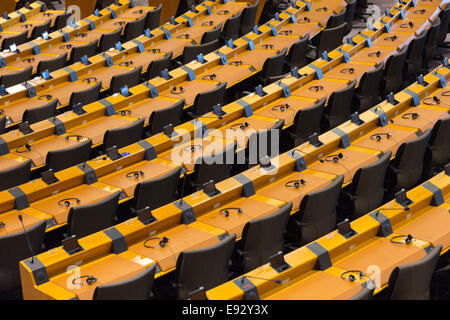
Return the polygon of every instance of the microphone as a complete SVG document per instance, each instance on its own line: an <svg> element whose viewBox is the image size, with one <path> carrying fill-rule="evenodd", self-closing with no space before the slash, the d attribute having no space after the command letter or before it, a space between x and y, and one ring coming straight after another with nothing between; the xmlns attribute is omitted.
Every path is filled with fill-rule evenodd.
<svg viewBox="0 0 450 320"><path fill-rule="evenodd" d="M388 120L392 123L394 123L394 119L393 121L390 117L388 117L387 113L383 110L381 106L377 106L375 109L375 110L380 109L385 115L387 119Z"/></svg>
<svg viewBox="0 0 450 320"><path fill-rule="evenodd" d="M183 203L183 199L185 188L187 177L187 170L186 170L183 168L182 170L184 174L183 183L181 192L180 197L180 206Z"/></svg>
<svg viewBox="0 0 450 320"><path fill-rule="evenodd" d="M270 281L274 282L278 284L281 284L281 281L277 279L273 280L274 279L260 278L261 277L248 276L244 275L243 277L242 275L241 282L243 285L245 278L250 278L262 280Z"/></svg>
<svg viewBox="0 0 450 320"><path fill-rule="evenodd" d="M404 207L402 208L384 208L376 209L377 211L386 210L403 210L408 211L410 210L409 207Z"/></svg>
<svg viewBox="0 0 450 320"><path fill-rule="evenodd" d="M298 151L304 154L309 156L310 157L319 161L322 163L326 162L324 160L320 158L305 152L299 149L294 149L294 151Z"/></svg>
<svg viewBox="0 0 450 320"><path fill-rule="evenodd" d="M31 255L31 263L34 264L34 253L27 233L23 223L23 218L21 214L19 214L18 217L22 225L22 226L26 240L28 244Z"/></svg>

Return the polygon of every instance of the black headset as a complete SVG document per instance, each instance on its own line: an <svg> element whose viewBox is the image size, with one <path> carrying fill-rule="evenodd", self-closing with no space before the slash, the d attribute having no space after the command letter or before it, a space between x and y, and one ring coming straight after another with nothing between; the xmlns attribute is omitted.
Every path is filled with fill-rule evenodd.
<svg viewBox="0 0 450 320"><path fill-rule="evenodd" d="M393 42L397 40L398 37L395 35L392 36L383 38L385 39L383 40L389 40L393 41Z"/></svg>
<svg viewBox="0 0 450 320"><path fill-rule="evenodd" d="M289 35L293 33L293 31L291 30L283 30L278 33L284 35Z"/></svg>
<svg viewBox="0 0 450 320"><path fill-rule="evenodd" d="M183 149L186 151L194 152L198 150L201 150L202 149L202 145L200 144L192 144L192 145L184 147Z"/></svg>
<svg viewBox="0 0 450 320"><path fill-rule="evenodd" d="M42 96L38 96L38 100L42 100L46 99L47 101L52 99L54 97L51 95L40 95Z"/></svg>
<svg viewBox="0 0 450 320"><path fill-rule="evenodd" d="M170 89L170 93L175 94L181 94L185 92L185 91L184 87L180 86L176 87L178 86L175 86Z"/></svg>
<svg viewBox="0 0 450 320"><path fill-rule="evenodd" d="M336 163L341 159L343 158L343 154L341 153L337 153L339 154L335 154L327 156L326 156L324 160L329 162L333 162Z"/></svg>
<svg viewBox="0 0 450 320"><path fill-rule="evenodd" d="M280 104L273 107L272 106L272 110L276 111L280 111L283 112L290 108L290 105L286 103L287 104Z"/></svg>
<svg viewBox="0 0 450 320"><path fill-rule="evenodd" d="M87 33L81 33L77 32L76 35L76 36L83 37L81 38L87 37Z"/></svg>
<svg viewBox="0 0 450 320"><path fill-rule="evenodd" d="M323 7L315 9L316 12L322 12L320 11L327 12L328 10L328 8L326 7Z"/></svg>
<svg viewBox="0 0 450 320"><path fill-rule="evenodd" d="M75 200L77 204L77 205L81 203L81 200L78 198L73 197L71 198L66 198L59 201L58 200L58 205L62 207L66 207L67 208L71 206L72 205L71 200Z"/></svg>
<svg viewBox="0 0 450 320"><path fill-rule="evenodd" d="M405 119L410 119L415 120L421 116L416 112L409 112L411 113L406 113L402 115L402 118Z"/></svg>
<svg viewBox="0 0 450 320"><path fill-rule="evenodd" d="M292 180L285 183L285 187L289 188L293 188L297 189L306 184L306 181L303 179L299 179L301 180Z"/></svg>
<svg viewBox="0 0 450 320"><path fill-rule="evenodd" d="M372 52L368 54L368 57L370 57L374 56L379 57L381 56L381 52L379 51L375 51L377 52Z"/></svg>
<svg viewBox="0 0 450 320"><path fill-rule="evenodd" d="M209 75L202 76L202 80L215 80L217 76L217 75L213 73Z"/></svg>
<svg viewBox="0 0 450 320"><path fill-rule="evenodd" d="M344 271L341 275L341 278L344 280L348 280L348 281L353 282L357 279L356 278L353 274L350 273L358 273L360 278L360 279L364 277L365 277L365 273L359 270L350 270L345 272ZM351 274L346 278L345 276L346 274Z"/></svg>
<svg viewBox="0 0 450 320"><path fill-rule="evenodd" d="M243 65L243 62L239 60L235 61L232 61L228 63L231 65L238 66Z"/></svg>
<svg viewBox="0 0 450 320"><path fill-rule="evenodd" d="M414 23L410 21L407 23L400 24L400 28L412 28L414 27Z"/></svg>
<svg viewBox="0 0 450 320"><path fill-rule="evenodd" d="M210 20L208 21L203 22L202 21L201 26L212 26L214 23L214 21Z"/></svg>
<svg viewBox="0 0 450 320"><path fill-rule="evenodd" d="M138 179L144 177L144 172L140 170L138 171L132 171L127 173L126 176L127 178L131 178Z"/></svg>
<svg viewBox="0 0 450 320"><path fill-rule="evenodd" d="M126 24L126 21L119 21L112 23L115 25L123 26L122 25Z"/></svg>
<svg viewBox="0 0 450 320"><path fill-rule="evenodd" d="M134 65L134 62L132 61L122 61L124 62L120 62L119 65L119 66L123 66L128 67L131 65Z"/></svg>
<svg viewBox="0 0 450 320"><path fill-rule="evenodd" d="M34 57L30 57L30 58L23 59L22 62L26 62L30 63L35 61L35 58Z"/></svg>
<svg viewBox="0 0 450 320"><path fill-rule="evenodd" d="M306 23L310 23L311 20L309 19L311 18L305 17L302 19L300 19L296 22L300 24Z"/></svg>
<svg viewBox="0 0 450 320"><path fill-rule="evenodd" d="M231 209L232 210L237 210L237 214L242 214L242 209L238 207L230 207L228 208L224 208L219 211L219 214L222 214L226 216L224 217L229 217Z"/></svg>
<svg viewBox="0 0 450 320"><path fill-rule="evenodd" d="M82 276L75 278L72 280L72 284L77 285L83 285L84 283L85 282L81 282L75 283L75 281L81 279L86 278L86 281L85 281L88 285L92 285L96 283L97 282L97 278L95 276L89 275L85 275L83 276Z"/></svg>
<svg viewBox="0 0 450 320"><path fill-rule="evenodd" d="M389 139L393 136L389 133L379 133L375 134L372 134L370 137L371 140L381 141L382 140L382 136L386 136L387 139Z"/></svg>
<svg viewBox="0 0 450 320"><path fill-rule="evenodd" d="M176 38L179 39L188 39L190 38L190 34L186 33L187 34L182 34L177 36Z"/></svg>
<svg viewBox="0 0 450 320"><path fill-rule="evenodd" d="M246 128L250 126L251 125L247 122L239 122L241 123L237 123L230 126L231 131L232 130L236 130L239 129L244 131Z"/></svg>
<svg viewBox="0 0 450 320"><path fill-rule="evenodd" d="M229 10L221 10L217 12L217 15L228 15L230 13Z"/></svg>
<svg viewBox="0 0 450 320"><path fill-rule="evenodd" d="M344 68L340 70L340 73L346 73L353 74L355 71L356 70L352 67L348 67L350 68Z"/></svg>
<svg viewBox="0 0 450 320"><path fill-rule="evenodd" d="M30 144L26 143L26 144L21 146L16 149L16 152L19 153L23 153L30 152L32 150L32 146ZM24 148L26 149L23 149Z"/></svg>
<svg viewBox="0 0 450 320"><path fill-rule="evenodd" d="M161 51L161 49L159 48L154 48L153 49L149 49L146 51L150 52L155 53L160 53Z"/></svg>
<svg viewBox="0 0 450 320"><path fill-rule="evenodd" d="M321 85L318 85L314 86L310 86L308 89L312 91L313 91L313 90L317 92L322 90L325 88Z"/></svg>
<svg viewBox="0 0 450 320"><path fill-rule="evenodd" d="M154 248L154 246L148 246L146 243L152 240L160 240L159 242L159 246L162 248L164 248L169 241L169 238L165 236L163 237L153 237L146 240L143 245L147 248Z"/></svg>
<svg viewBox="0 0 450 320"><path fill-rule="evenodd" d="M81 80L83 81L81 82L87 82L89 84L92 82L98 82L98 79L95 77L89 77Z"/></svg>
<svg viewBox="0 0 450 320"><path fill-rule="evenodd" d="M390 239L391 243L398 244L408 244L408 245L412 243L412 240L415 238L410 234L406 235L401 235L395 236ZM393 240L399 238L404 238L404 241L399 241Z"/></svg>
<svg viewBox="0 0 450 320"><path fill-rule="evenodd" d="M274 45L272 44L263 44L261 47L264 49L273 49L274 47Z"/></svg>
<svg viewBox="0 0 450 320"><path fill-rule="evenodd" d="M67 45L63 45L59 46L60 51L61 50L67 48L65 49L70 49L74 46L71 44L65 44Z"/></svg>
<svg viewBox="0 0 450 320"><path fill-rule="evenodd" d="M68 140L71 138L76 138L76 141L79 141L83 139L85 137L81 135L72 134L70 135L65 136L65 139Z"/></svg>

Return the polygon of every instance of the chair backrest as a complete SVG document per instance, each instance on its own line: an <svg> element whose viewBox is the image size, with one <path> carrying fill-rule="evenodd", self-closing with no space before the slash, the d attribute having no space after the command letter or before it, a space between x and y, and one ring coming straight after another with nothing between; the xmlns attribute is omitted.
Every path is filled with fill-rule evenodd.
<svg viewBox="0 0 450 320"><path fill-rule="evenodd" d="M68 24L68 19L72 16L73 12L66 12L66 13L59 15L56 18L54 28L55 30L59 30L67 26Z"/></svg>
<svg viewBox="0 0 450 320"><path fill-rule="evenodd" d="M7 88L27 81L31 79L32 77L32 72L33 68L34 67L30 66L23 70L11 74L7 74L0 76L0 85L4 85Z"/></svg>
<svg viewBox="0 0 450 320"><path fill-rule="evenodd" d="M360 291L360 292L353 296L349 299L347 300L372 300L374 289L370 289L366 287Z"/></svg>
<svg viewBox="0 0 450 320"><path fill-rule="evenodd" d="M243 252L243 272L245 273L262 265L268 262L269 257L283 250L284 238L283 240L284 233L290 214L292 207L292 203L291 202L281 207L277 212L275 212L265 217L249 221L244 227L242 235L242 243L241 247Z"/></svg>
<svg viewBox="0 0 450 320"><path fill-rule="evenodd" d="M434 21L433 21L432 25L428 31L427 31L423 54L423 63L427 63L432 60L435 56L436 55L437 41L440 29L441 21L439 17Z"/></svg>
<svg viewBox="0 0 450 320"><path fill-rule="evenodd" d="M275 123L273 127L267 130L259 130L251 135L248 140L247 145L245 150L245 154L248 161L249 166L257 165L261 159L266 156L273 157L278 155L280 145L279 141L281 134L281 130L283 127L285 122L283 118L281 120ZM275 142L275 145L272 143Z"/></svg>
<svg viewBox="0 0 450 320"><path fill-rule="evenodd" d="M356 103L359 108L359 113L366 111L375 105L379 103L380 99L380 95L381 79L382 79L384 63L382 62L375 66L376 69L365 72L361 78L358 87L355 92Z"/></svg>
<svg viewBox="0 0 450 320"><path fill-rule="evenodd" d="M181 117L183 113L183 109L185 104L185 100L181 98L181 100L177 102L173 105L169 107L158 110L153 111L150 116L149 123L149 132L153 135L158 133L163 132L164 127L170 124L174 125L174 126L178 125L181 121Z"/></svg>
<svg viewBox="0 0 450 320"><path fill-rule="evenodd" d="M1 116L0 119L0 134L4 133L6 130L6 120L7 120L5 116Z"/></svg>
<svg viewBox="0 0 450 320"><path fill-rule="evenodd" d="M427 34L424 30L421 35L418 36L411 41L408 46L408 51L405 62L405 77L416 77L419 71L422 66L422 59L426 38Z"/></svg>
<svg viewBox="0 0 450 320"><path fill-rule="evenodd" d="M237 40L240 36L239 31L242 18L242 11L235 15L235 16L231 17L225 22L224 27L222 32L222 36L225 41L227 41L230 39Z"/></svg>
<svg viewBox="0 0 450 320"><path fill-rule="evenodd" d="M88 205L82 205L75 207L71 207L68 215L67 224L68 236L75 235L79 239L110 227L114 225L118 207L120 192L116 192L102 200Z"/></svg>
<svg viewBox="0 0 450 320"><path fill-rule="evenodd" d="M89 159L92 145L92 139L87 140L79 143L71 147L58 150L50 151L47 153L46 160L46 169L52 169L54 172L62 170L81 163L86 161Z"/></svg>
<svg viewBox="0 0 450 320"><path fill-rule="evenodd" d="M80 61L83 56L87 56L90 57L96 55L97 51L97 48L98 40L95 40L90 43L86 45L74 47L71 51L69 65L70 65L76 62Z"/></svg>
<svg viewBox="0 0 450 320"><path fill-rule="evenodd" d="M156 268L156 263L146 269L142 272L128 279L122 281L96 286L93 296L93 300L147 300L151 293L153 287Z"/></svg>
<svg viewBox="0 0 450 320"><path fill-rule="evenodd" d="M25 183L29 181L30 172L32 163L30 159L11 168L0 170L0 191L6 190L13 187L18 186Z"/></svg>
<svg viewBox="0 0 450 320"><path fill-rule="evenodd" d="M262 71L261 72L261 77L264 78L276 77L282 75L284 70L284 64L286 57L287 49L283 48L280 52L275 55L270 57L265 60Z"/></svg>
<svg viewBox="0 0 450 320"><path fill-rule="evenodd" d="M236 148L236 144L234 143L221 150L213 155L205 156L201 158L196 162L194 171L194 176L193 180L198 190L201 188L203 184L212 180L217 183L227 178L231 175L231 167L230 163L232 163L230 160L234 159L234 153Z"/></svg>
<svg viewBox="0 0 450 320"><path fill-rule="evenodd" d="M183 54L181 60L182 60L182 64L186 64L193 60L196 60L198 55L201 53L201 54L205 55L213 51L218 49L219 44L218 40L214 40L214 41L207 43L198 45L186 46L185 46L183 50Z"/></svg>
<svg viewBox="0 0 450 320"><path fill-rule="evenodd" d="M319 37L317 50L319 55L324 51L331 52L342 44L342 40L344 36L346 26L345 22L339 26L333 28L323 29L320 33Z"/></svg>
<svg viewBox="0 0 450 320"><path fill-rule="evenodd" d="M328 128L333 128L337 126L350 119L351 115L352 103L356 84L356 80L355 80L348 84L347 88L333 92L329 98L325 112L328 116Z"/></svg>
<svg viewBox="0 0 450 320"><path fill-rule="evenodd" d="M135 38L144 33L144 31L146 24L147 20L147 16L145 16L135 21L129 22L125 25L124 35L123 38L123 42L127 42Z"/></svg>
<svg viewBox="0 0 450 320"><path fill-rule="evenodd" d="M145 79L148 80L152 79L160 75L160 74L163 70L168 69L170 68L171 62L173 56L173 52L172 51L170 52L165 54L163 58L155 60L154 60L150 63L146 72Z"/></svg>
<svg viewBox="0 0 450 320"><path fill-rule="evenodd" d="M317 191L305 195L301 202L299 211L301 227L301 244L305 244L311 242L336 229L337 217L336 208L344 177L343 175L340 175L329 185Z"/></svg>
<svg viewBox="0 0 450 320"><path fill-rule="evenodd" d="M450 117L446 117L446 118L438 120L433 127L429 142L429 148L431 155L430 163L433 167L442 168L449 162L450 158L450 145L449 141L450 133Z"/></svg>
<svg viewBox="0 0 450 320"><path fill-rule="evenodd" d="M353 211L348 213L352 215L352 219L358 218L364 214L373 210L382 205L384 193L384 185L386 173L392 153L390 150L384 154L378 161L363 167L357 170L353 178L351 191L353 198Z"/></svg>
<svg viewBox="0 0 450 320"><path fill-rule="evenodd" d="M204 33L202 37L201 42L203 44L208 43L215 40L219 40L220 38L222 28L222 24L219 24L217 27L211 30Z"/></svg>
<svg viewBox="0 0 450 320"><path fill-rule="evenodd" d="M94 102L100 99L100 93L102 86L102 82L99 82L87 89L75 92L72 93L69 102L69 107L74 107L72 106L79 104L80 102L83 106Z"/></svg>
<svg viewBox="0 0 450 320"><path fill-rule="evenodd" d="M37 74L40 75L45 71L47 70L50 72L52 72L63 68L66 64L68 53L67 55L67 52L56 58L47 60L41 60L38 65L37 70Z"/></svg>
<svg viewBox="0 0 450 320"><path fill-rule="evenodd" d="M31 255L28 243L25 236L25 233L27 234L34 253L36 254L40 253L44 239L46 226L46 221L41 221L31 227L28 227L25 232L18 232L0 237L0 286L4 292L13 289L14 289L20 286L19 262L32 256ZM37 260L35 258L34 262L36 267ZM21 223L17 217L17 223Z"/></svg>
<svg viewBox="0 0 450 320"><path fill-rule="evenodd" d="M429 299L430 293L430 287L432 276L436 268L442 248L441 243L432 249L425 257L418 261L413 263L396 267L391 274L388 283L388 288L391 294L390 299L393 300L425 300Z"/></svg>
<svg viewBox="0 0 450 320"><path fill-rule="evenodd" d="M345 22L345 18L347 10L345 7L340 13L333 15L328 19L327 23L326 28L333 28L339 26Z"/></svg>
<svg viewBox="0 0 450 320"><path fill-rule="evenodd" d="M295 116L292 128L292 132L295 137L295 145L299 145L308 140L308 137L315 133L320 133L320 127L321 121L325 106L326 99L325 97L318 101L317 101L313 107L298 110Z"/></svg>
<svg viewBox="0 0 450 320"><path fill-rule="evenodd" d="M52 19L48 19L45 23L38 25L35 26L32 31L31 38L31 39L35 39L39 37L42 37L42 34L47 31L47 33L50 29Z"/></svg>
<svg viewBox="0 0 450 320"><path fill-rule="evenodd" d="M108 130L105 132L103 142L105 150L115 146L120 149L128 145L132 144L141 140L143 134L143 130L145 119L144 118L132 122L129 126Z"/></svg>
<svg viewBox="0 0 450 320"><path fill-rule="evenodd" d="M395 176L395 186L392 186L392 180L388 182L394 190L399 190L403 188L408 190L419 182L423 172L424 158L427 144L431 135L431 129L428 129L416 139L403 143L398 149L395 157L391 164L391 168L393 169Z"/></svg>
<svg viewBox="0 0 450 320"><path fill-rule="evenodd" d="M139 84L142 71L143 68L142 65L130 71L129 72L118 75L112 77L110 84L110 88L109 90L110 94L113 94L121 91L119 90L125 86L129 86L127 87L130 88Z"/></svg>
<svg viewBox="0 0 450 320"><path fill-rule="evenodd" d="M289 50L288 54L286 58L286 61L289 67L289 69L296 67L299 69L306 65L307 63L306 55L309 41L309 33L294 43L292 45Z"/></svg>
<svg viewBox="0 0 450 320"><path fill-rule="evenodd" d="M2 51L6 49L9 49L12 44L16 44L18 46L26 42L27 42L28 36L28 31L25 31L17 35L5 38L4 39L2 43Z"/></svg>
<svg viewBox="0 0 450 320"><path fill-rule="evenodd" d="M438 45L444 45L446 37L447 37L449 23L450 21L450 7L447 7L447 8L441 11L439 16L441 21L440 29L438 35L437 41Z"/></svg>
<svg viewBox="0 0 450 320"><path fill-rule="evenodd" d="M22 122L24 122L28 121L29 124L31 124L44 120L48 119L52 117L56 116L56 110L58 102L58 101L59 100L55 99L48 103L48 104L30 109L26 109L23 114L22 118Z"/></svg>
<svg viewBox="0 0 450 320"><path fill-rule="evenodd" d="M148 12L145 25L145 29L149 29L152 30L156 28L160 25L160 19L162 8L162 2L158 7L153 10L149 12Z"/></svg>
<svg viewBox="0 0 450 320"><path fill-rule="evenodd" d="M347 24L345 31L345 35L346 35L351 32L355 13L357 4L357 2L358 1L354 0L351 2L347 2L346 11L344 20Z"/></svg>
<svg viewBox="0 0 450 320"><path fill-rule="evenodd" d="M195 116L200 116L212 111L212 107L218 104L223 104L224 99L226 90L227 82L223 82L218 84L216 88L197 94L194 101L193 109Z"/></svg>
<svg viewBox="0 0 450 320"><path fill-rule="evenodd" d="M201 249L186 251L182 252L178 257L176 265L176 275L178 291L178 299L187 299L190 293L202 287L208 290L228 280L228 261L230 260L233 249L235 245L236 235L232 234L214 245ZM169 242L166 246L171 246Z"/></svg>
<svg viewBox="0 0 450 320"><path fill-rule="evenodd" d="M147 207L151 210L153 210L173 201L176 200L176 192L178 187L181 171L181 167L178 167L167 174L158 178L145 181L142 182L137 185L134 192L134 201L133 208L136 212Z"/></svg>
<svg viewBox="0 0 450 320"><path fill-rule="evenodd" d="M251 31L256 22L256 15L259 3L259 0L258 0L252 5L250 5L244 8L242 12L242 18L240 24L240 36L242 36L246 34Z"/></svg>
<svg viewBox="0 0 450 320"><path fill-rule="evenodd" d="M101 36L99 44L99 52L104 52L114 47L115 44L121 40L122 31L123 27L121 27L117 29L117 30L110 33L105 33Z"/></svg>
<svg viewBox="0 0 450 320"><path fill-rule="evenodd" d="M386 97L389 93L393 92L397 92L400 87L403 80L403 70L406 57L408 50L408 46L404 46L398 53L393 54L387 59L385 67L383 72L382 91L382 98Z"/></svg>

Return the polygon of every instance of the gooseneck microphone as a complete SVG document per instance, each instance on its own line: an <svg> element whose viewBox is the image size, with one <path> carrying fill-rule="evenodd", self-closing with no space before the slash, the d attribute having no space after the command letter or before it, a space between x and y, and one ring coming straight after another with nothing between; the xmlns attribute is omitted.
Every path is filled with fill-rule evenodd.
<svg viewBox="0 0 450 320"><path fill-rule="evenodd" d="M309 156L310 157L319 161L322 163L326 162L322 159L316 156L310 154L299 149L294 149L294 151L297 151Z"/></svg>
<svg viewBox="0 0 450 320"><path fill-rule="evenodd" d="M281 281L277 279L270 279L258 277L250 276L243 275L241 279L241 283L244 283L245 278L250 278L262 280L270 281L274 282L278 284L281 284Z"/></svg>
<svg viewBox="0 0 450 320"><path fill-rule="evenodd" d="M31 255L31 263L34 264L34 252L32 248L31 243L29 239L28 235L24 226L23 219L22 215L20 214L19 213L18 217L21 223L24 233L26 240L28 244Z"/></svg>

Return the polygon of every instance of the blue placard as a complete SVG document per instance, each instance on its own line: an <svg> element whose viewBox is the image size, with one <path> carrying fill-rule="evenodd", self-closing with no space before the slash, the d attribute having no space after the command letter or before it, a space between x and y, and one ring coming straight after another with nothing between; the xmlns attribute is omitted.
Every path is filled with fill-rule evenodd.
<svg viewBox="0 0 450 320"><path fill-rule="evenodd" d="M373 30L374 28L372 24L373 23L369 21L368 24L368 28L369 30Z"/></svg>
<svg viewBox="0 0 450 320"><path fill-rule="evenodd" d="M75 21L76 20L70 20L70 26L75 29L79 27L78 26Z"/></svg>
<svg viewBox="0 0 450 320"><path fill-rule="evenodd" d="M383 127L387 125L388 123L387 117L385 113L383 113L379 115L380 125Z"/></svg>
<svg viewBox="0 0 450 320"><path fill-rule="evenodd" d="M350 62L350 58L347 52L343 52L343 56L345 63L349 63Z"/></svg>
<svg viewBox="0 0 450 320"><path fill-rule="evenodd" d="M387 23L386 22L385 27L387 33L391 32L391 29L389 23Z"/></svg>
<svg viewBox="0 0 450 320"><path fill-rule="evenodd" d="M165 69L161 71L161 77L166 80L169 80L170 79L170 75L168 69Z"/></svg>
<svg viewBox="0 0 450 320"><path fill-rule="evenodd" d="M52 78L51 77L49 71L50 70L46 70L42 72L42 77L44 80L48 80Z"/></svg>
<svg viewBox="0 0 450 320"><path fill-rule="evenodd" d="M73 71L69 73L69 80L72 82L74 82L78 80L78 77L76 72L74 71Z"/></svg>
<svg viewBox="0 0 450 320"><path fill-rule="evenodd" d="M122 51L123 49L121 42L120 41L115 44L115 48L119 51Z"/></svg>
<svg viewBox="0 0 450 320"><path fill-rule="evenodd" d="M278 21L280 21L280 18L278 12L276 12L275 15L275 19Z"/></svg>
<svg viewBox="0 0 450 320"><path fill-rule="evenodd" d="M167 39L171 39L171 34L169 30L165 29L164 30L165 34L165 38Z"/></svg>
<svg viewBox="0 0 450 320"><path fill-rule="evenodd" d="M112 19L116 19L117 17L117 15L115 11L111 9L108 8L108 9L111 13L111 17Z"/></svg>
<svg viewBox="0 0 450 320"><path fill-rule="evenodd" d="M440 86L441 88L445 88L446 86L446 81L444 76L440 76Z"/></svg>
<svg viewBox="0 0 450 320"><path fill-rule="evenodd" d="M98 9L95 9L94 14L95 16L100 17L101 16Z"/></svg>
<svg viewBox="0 0 450 320"><path fill-rule="evenodd" d="M253 28L253 32L256 34L259 34L260 33L257 25L256 24Z"/></svg>
<svg viewBox="0 0 450 320"><path fill-rule="evenodd" d="M311 7L310 3L308 2L307 1L306 6L307 11L311 11L312 10Z"/></svg>
<svg viewBox="0 0 450 320"><path fill-rule="evenodd" d="M291 71L291 75L296 78L300 78L300 76L298 72L298 68L296 67L294 67Z"/></svg>
<svg viewBox="0 0 450 320"><path fill-rule="evenodd" d="M0 88L0 96L4 96L8 94L9 94L6 89L5 85L1 85Z"/></svg>
<svg viewBox="0 0 450 320"><path fill-rule="evenodd" d="M69 42L71 39L69 34L65 32L63 34L64 42Z"/></svg>
<svg viewBox="0 0 450 320"><path fill-rule="evenodd" d="M3 68L7 66L7 64L5 58L1 57L0 58L0 68Z"/></svg>
<svg viewBox="0 0 450 320"><path fill-rule="evenodd" d="M124 86L124 87L120 89L121 94L126 97L128 97L130 94L129 89L127 85Z"/></svg>
<svg viewBox="0 0 450 320"><path fill-rule="evenodd" d="M18 11L18 12L20 16L20 21L23 22L27 21L26 17L22 12Z"/></svg>
<svg viewBox="0 0 450 320"><path fill-rule="evenodd" d="M192 19L190 18L187 19L187 24L189 27L193 27L194 24L193 23Z"/></svg>
<svg viewBox="0 0 450 320"><path fill-rule="evenodd" d="M148 28L144 30L144 33L147 38L153 37L152 36L151 32L149 28Z"/></svg>
<svg viewBox="0 0 450 320"><path fill-rule="evenodd" d="M173 25L177 25L177 22L175 21L175 17L173 16L169 18L169 22Z"/></svg>
<svg viewBox="0 0 450 320"><path fill-rule="evenodd" d="M49 35L47 31L46 31L42 34L42 38L45 40L49 40Z"/></svg>
<svg viewBox="0 0 450 320"><path fill-rule="evenodd" d="M151 98L155 98L158 97L159 94L157 89L156 87L152 87L151 89L150 87L150 96Z"/></svg>
<svg viewBox="0 0 450 320"><path fill-rule="evenodd" d="M405 14L403 10L401 10L400 13L402 19L405 19Z"/></svg>
<svg viewBox="0 0 450 320"><path fill-rule="evenodd" d="M220 56L221 64L224 65L228 64L228 61L226 55L222 55Z"/></svg>
<svg viewBox="0 0 450 320"><path fill-rule="evenodd" d="M287 98L291 96L291 91L290 93L289 85L288 87L287 85L283 87L283 95L286 99Z"/></svg>
<svg viewBox="0 0 450 320"><path fill-rule="evenodd" d="M255 48L255 46L252 40L250 40L249 39L248 44L250 50L254 50Z"/></svg>
<svg viewBox="0 0 450 320"><path fill-rule="evenodd" d="M12 52L16 52L17 50L17 45L14 43L10 45L10 51Z"/></svg>
<svg viewBox="0 0 450 320"><path fill-rule="evenodd" d="M205 7L207 11L207 15L211 15L212 13L211 9L208 5L204 4L201 5Z"/></svg>
<svg viewBox="0 0 450 320"><path fill-rule="evenodd" d="M197 54L197 61L201 63L204 63L204 58L202 53L201 52L198 56Z"/></svg>
<svg viewBox="0 0 450 320"><path fill-rule="evenodd" d="M34 87L33 86L28 88L27 89L27 96L30 98L32 98L36 96L36 91Z"/></svg>
<svg viewBox="0 0 450 320"><path fill-rule="evenodd" d="M416 1L414 0L412 0L412 6L415 7L416 7Z"/></svg>
<svg viewBox="0 0 450 320"><path fill-rule="evenodd" d="M33 50L34 54L38 55L39 54L41 53L40 47L37 45L33 45Z"/></svg>
<svg viewBox="0 0 450 320"><path fill-rule="evenodd" d="M449 67L448 58L446 57L445 56L443 60L443 64L447 69Z"/></svg>
<svg viewBox="0 0 450 320"><path fill-rule="evenodd" d="M290 19L292 23L296 23L297 21L294 15L292 14L290 18Z"/></svg>
<svg viewBox="0 0 450 320"><path fill-rule="evenodd" d="M347 43L353 46L357 44L353 41L353 37L347 37Z"/></svg>
<svg viewBox="0 0 450 320"><path fill-rule="evenodd" d="M89 59L87 55L86 55L82 57L81 58L81 63L84 65L89 65L90 63Z"/></svg>
<svg viewBox="0 0 450 320"><path fill-rule="evenodd" d="M329 60L328 54L327 51L323 51L322 54L322 59L328 62Z"/></svg>
<svg viewBox="0 0 450 320"><path fill-rule="evenodd" d="M145 49L142 43L139 43L138 46L138 52L141 53L145 51Z"/></svg>
<svg viewBox="0 0 450 320"><path fill-rule="evenodd" d="M368 47L372 47L372 42L370 38L369 37L367 38L366 39L367 42L366 43Z"/></svg>
<svg viewBox="0 0 450 320"><path fill-rule="evenodd" d="M411 105L416 106L418 106L420 104L420 100L417 94L415 92L412 96L412 98Z"/></svg>
<svg viewBox="0 0 450 320"><path fill-rule="evenodd" d="M129 0L130 6L129 4L129 8L134 8L135 6L134 0Z"/></svg>
<svg viewBox="0 0 450 320"><path fill-rule="evenodd" d="M107 55L104 55L104 57L106 61L106 65L107 67L111 67L115 64L114 63L111 57Z"/></svg>
<svg viewBox="0 0 450 320"><path fill-rule="evenodd" d="M320 68L318 68L314 71L316 71L317 80L318 78L319 80L323 78L323 74Z"/></svg>
<svg viewBox="0 0 450 320"><path fill-rule="evenodd" d="M89 20L88 21L89 25L89 29L91 30L95 30L96 28L96 27L93 21Z"/></svg>
<svg viewBox="0 0 450 320"><path fill-rule="evenodd" d="M234 44L233 39L229 39L227 42L227 45L228 47L233 49L234 48Z"/></svg>
<svg viewBox="0 0 450 320"><path fill-rule="evenodd" d="M264 91L262 85L257 85L259 86L255 87L255 93L259 96L264 96Z"/></svg>
<svg viewBox="0 0 450 320"><path fill-rule="evenodd" d="M271 28L272 30L272 34L273 36L277 36L278 35L278 31L277 31L276 27L272 26Z"/></svg>
<svg viewBox="0 0 450 320"><path fill-rule="evenodd" d="M392 13L391 15L389 8L385 10L385 12L386 16L391 17L392 17Z"/></svg>
<svg viewBox="0 0 450 320"><path fill-rule="evenodd" d="M0 32L3 32L4 31L2 26L1 25L0 23Z"/></svg>
<svg viewBox="0 0 450 320"><path fill-rule="evenodd" d="M198 9L197 11L195 5L192 5L190 10L195 13L198 13Z"/></svg>

